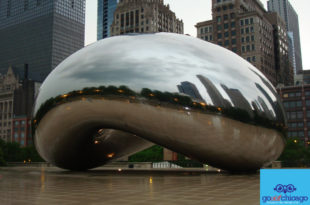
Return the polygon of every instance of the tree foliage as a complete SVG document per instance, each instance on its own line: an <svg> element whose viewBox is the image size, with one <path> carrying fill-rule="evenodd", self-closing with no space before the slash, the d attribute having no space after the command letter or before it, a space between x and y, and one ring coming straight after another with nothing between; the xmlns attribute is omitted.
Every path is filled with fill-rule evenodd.
<svg viewBox="0 0 310 205"><path fill-rule="evenodd" d="M36 150L34 146L22 147L18 143L14 142L6 142L0 139L0 166L2 166L6 165L6 162L22 162L26 161L37 162L42 162L44 161L39 155Z"/></svg>
<svg viewBox="0 0 310 205"><path fill-rule="evenodd" d="M282 161L284 166L299 166L297 167L304 166L309 166L310 164L310 146L306 147L304 143L304 142L297 138L292 138L294 139L288 139L287 142L286 146L282 154L279 159L281 161Z"/></svg>
<svg viewBox="0 0 310 205"><path fill-rule="evenodd" d="M158 145L155 145L147 149L137 153L129 157L129 161L132 162L155 162L162 161L163 159L163 149L162 147Z"/></svg>

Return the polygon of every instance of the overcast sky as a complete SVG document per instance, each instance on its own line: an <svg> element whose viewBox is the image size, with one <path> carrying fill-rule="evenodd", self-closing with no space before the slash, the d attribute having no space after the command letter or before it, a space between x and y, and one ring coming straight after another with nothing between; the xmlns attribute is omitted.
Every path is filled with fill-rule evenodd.
<svg viewBox="0 0 310 205"><path fill-rule="evenodd" d="M164 0L165 4L169 4L171 9L171 10L175 12L177 17L183 20L184 24L184 33L196 37L197 33L194 25L198 22L211 19L211 0ZM299 18L299 22L301 42L302 55L303 65L303 69L310 69L310 14L309 10L310 6L310 0L290 0L292 5L298 14ZM96 41L97 23L97 0L86 0L86 25L85 46ZM262 1L267 9L267 0L262 0Z"/></svg>

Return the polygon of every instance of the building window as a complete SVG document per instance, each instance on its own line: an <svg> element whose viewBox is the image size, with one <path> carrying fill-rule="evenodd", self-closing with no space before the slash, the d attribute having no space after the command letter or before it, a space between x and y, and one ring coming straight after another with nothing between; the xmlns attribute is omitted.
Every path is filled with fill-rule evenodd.
<svg viewBox="0 0 310 205"><path fill-rule="evenodd" d="M71 8L74 8L74 0L71 0Z"/></svg>
<svg viewBox="0 0 310 205"><path fill-rule="evenodd" d="M306 100L306 106L310 106L310 100Z"/></svg>
<svg viewBox="0 0 310 205"><path fill-rule="evenodd" d="M8 18L11 14L11 0L8 0L7 5L7 16Z"/></svg>
<svg viewBox="0 0 310 205"><path fill-rule="evenodd" d="M224 24L224 29L228 29L229 28L229 24L227 23Z"/></svg>
<svg viewBox="0 0 310 205"><path fill-rule="evenodd" d="M221 24L220 26L219 24L217 27L217 30L221 30L222 28Z"/></svg>
<svg viewBox="0 0 310 205"><path fill-rule="evenodd" d="M225 32L224 35L224 37L229 37L229 32Z"/></svg>
<svg viewBox="0 0 310 205"><path fill-rule="evenodd" d="M246 30L246 34L250 33L249 32L249 28L247 26Z"/></svg>
<svg viewBox="0 0 310 205"><path fill-rule="evenodd" d="M300 128L304 127L304 123L302 122L298 122L298 127Z"/></svg>
<svg viewBox="0 0 310 205"><path fill-rule="evenodd" d="M296 119L296 112L290 112L288 116L289 119Z"/></svg>
<svg viewBox="0 0 310 205"><path fill-rule="evenodd" d="M306 96L310 96L310 91L306 91L305 94Z"/></svg>
<svg viewBox="0 0 310 205"><path fill-rule="evenodd" d="M244 29L242 27L241 32L241 34L244 34Z"/></svg>
<svg viewBox="0 0 310 205"><path fill-rule="evenodd" d="M254 41L255 39L253 34L251 37L251 41Z"/></svg>
<svg viewBox="0 0 310 205"><path fill-rule="evenodd" d="M297 114L297 119L302 119L303 118L303 114L302 111L298 111Z"/></svg>
<svg viewBox="0 0 310 205"><path fill-rule="evenodd" d="M237 53L237 49L238 48L234 47L232 49L233 52Z"/></svg>
<svg viewBox="0 0 310 205"><path fill-rule="evenodd" d="M208 41L208 36L205 36L205 40Z"/></svg>
<svg viewBox="0 0 310 205"><path fill-rule="evenodd" d="M231 36L236 36L236 31L234 30L235 31L231 31Z"/></svg>
<svg viewBox="0 0 310 205"><path fill-rule="evenodd" d="M231 41L234 46L236 43L236 39L232 39L232 41Z"/></svg>
<svg viewBox="0 0 310 205"><path fill-rule="evenodd" d="M290 97L295 97L295 93L289 93L289 97L292 98Z"/></svg>
<svg viewBox="0 0 310 205"><path fill-rule="evenodd" d="M218 23L222 22L221 21L221 16L217 16L216 18Z"/></svg>
<svg viewBox="0 0 310 205"><path fill-rule="evenodd" d="M223 16L224 20L228 20L228 15L226 14Z"/></svg>
<svg viewBox="0 0 310 205"><path fill-rule="evenodd" d="M205 27L205 33L208 33L208 27Z"/></svg>
<svg viewBox="0 0 310 205"><path fill-rule="evenodd" d="M240 25L243 26L244 25L244 21L242 20L240 20Z"/></svg>
<svg viewBox="0 0 310 205"><path fill-rule="evenodd" d="M301 101L297 101L296 103L296 107L302 107L302 102Z"/></svg>
<svg viewBox="0 0 310 205"><path fill-rule="evenodd" d="M245 25L248 25L249 24L249 20L247 19L245 19Z"/></svg>
<svg viewBox="0 0 310 205"><path fill-rule="evenodd" d="M37 0L36 3L37 6L40 6L42 2L42 0Z"/></svg>
<svg viewBox="0 0 310 205"><path fill-rule="evenodd" d="M222 34L220 33L218 33L217 38L220 39L222 38Z"/></svg>
<svg viewBox="0 0 310 205"><path fill-rule="evenodd" d="M250 27L251 33L254 33L254 27L252 26Z"/></svg>
<svg viewBox="0 0 310 205"><path fill-rule="evenodd" d="M201 28L200 31L201 34L205 33L204 32L203 28Z"/></svg>
<svg viewBox="0 0 310 205"><path fill-rule="evenodd" d="M253 24L254 22L253 18L250 18L250 23Z"/></svg>
<svg viewBox="0 0 310 205"><path fill-rule="evenodd" d="M231 22L231 28L234 28L235 26L235 22Z"/></svg>
<svg viewBox="0 0 310 205"><path fill-rule="evenodd" d="M211 34L209 38L211 42L213 40L213 36Z"/></svg>
<svg viewBox="0 0 310 205"><path fill-rule="evenodd" d="M24 11L28 10L29 6L29 0L24 0Z"/></svg>
<svg viewBox="0 0 310 205"><path fill-rule="evenodd" d="M224 45L224 46L228 46L229 44L229 40L225 40Z"/></svg>
<svg viewBox="0 0 310 205"><path fill-rule="evenodd" d="M256 62L256 56L253 56L252 59L253 62Z"/></svg>

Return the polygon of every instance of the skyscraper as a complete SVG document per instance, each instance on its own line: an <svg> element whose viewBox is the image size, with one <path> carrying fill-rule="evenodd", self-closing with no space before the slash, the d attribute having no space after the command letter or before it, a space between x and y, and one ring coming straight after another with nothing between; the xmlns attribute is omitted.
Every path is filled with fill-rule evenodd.
<svg viewBox="0 0 310 205"><path fill-rule="evenodd" d="M292 73L288 63L284 61L288 53L288 45L286 28L281 23L277 15L268 14L260 0L250 0L246 1L240 0L229 1L225 0L212 0L212 20L196 23L197 33L197 37L202 39L219 45L231 50L241 56L252 64L257 68L275 85L279 83L288 85L293 83ZM281 45L277 45L279 42Z"/></svg>
<svg viewBox="0 0 310 205"><path fill-rule="evenodd" d="M111 27L111 36L120 35L128 33L144 33L165 32L178 33L183 34L183 21L178 19L175 14L175 13L171 11L169 5L165 5L163 0L120 0L120 1L115 11L115 17Z"/></svg>
<svg viewBox="0 0 310 205"><path fill-rule="evenodd" d="M64 1L54 0L8 0L0 2L0 72L5 72L10 65L22 69L25 63L29 64L29 78L33 80L43 81L48 74L63 60L77 50L84 46L85 14L85 0L68 0Z"/></svg>
<svg viewBox="0 0 310 205"><path fill-rule="evenodd" d="M97 26L97 40L99 40L110 36L110 28L113 22L114 17L114 13L118 4L119 0L98 0L98 7Z"/></svg>
<svg viewBox="0 0 310 205"><path fill-rule="evenodd" d="M288 0L269 0L267 3L268 7L268 11L274 11L278 13L282 18L285 21L287 29L289 40L289 55L295 71L295 73L298 73L303 70L302 65L301 47L300 42L299 25L298 16L296 12Z"/></svg>

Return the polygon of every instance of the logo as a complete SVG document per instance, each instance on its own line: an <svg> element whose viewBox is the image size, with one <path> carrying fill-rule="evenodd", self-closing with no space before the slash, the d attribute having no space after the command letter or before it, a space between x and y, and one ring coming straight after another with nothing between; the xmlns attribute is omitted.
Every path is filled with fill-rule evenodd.
<svg viewBox="0 0 310 205"><path fill-rule="evenodd" d="M286 192L291 193L297 190L296 189L293 184L285 185L279 184L273 189L279 193L283 193L281 192L288 193Z"/></svg>
<svg viewBox="0 0 310 205"><path fill-rule="evenodd" d="M281 184L277 184L273 189L274 191L284 195L265 196L262 197L262 199L263 203L270 204L301 204L309 200L307 196L293 196L290 194L294 192L298 189L292 184L285 185Z"/></svg>
<svg viewBox="0 0 310 205"><path fill-rule="evenodd" d="M310 169L260 169L260 205L310 205L310 184L308 179L310 175Z"/></svg>

